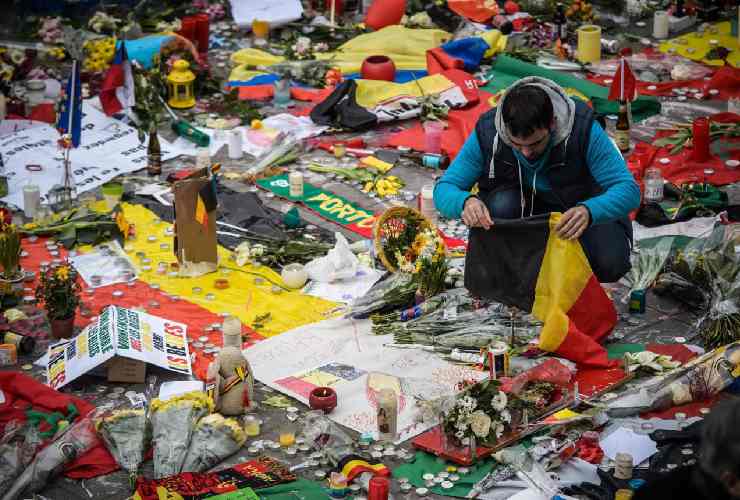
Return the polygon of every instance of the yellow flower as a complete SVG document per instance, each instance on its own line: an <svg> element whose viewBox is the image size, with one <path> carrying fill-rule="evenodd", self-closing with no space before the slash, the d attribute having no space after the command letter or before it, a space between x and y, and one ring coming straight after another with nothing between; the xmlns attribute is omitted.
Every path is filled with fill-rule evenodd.
<svg viewBox="0 0 740 500"><path fill-rule="evenodd" d="M115 218L116 223L119 229L125 238L128 236L129 232L130 225L127 221L122 211L119 211Z"/></svg>
<svg viewBox="0 0 740 500"><path fill-rule="evenodd" d="M66 281L69 277L69 270L68 266L61 266L56 270L55 274L58 279Z"/></svg>

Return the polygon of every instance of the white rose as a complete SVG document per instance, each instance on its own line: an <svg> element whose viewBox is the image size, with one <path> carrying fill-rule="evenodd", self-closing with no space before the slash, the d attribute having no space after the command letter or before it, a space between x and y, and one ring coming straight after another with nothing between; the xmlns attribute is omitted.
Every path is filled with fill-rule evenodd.
<svg viewBox="0 0 740 500"><path fill-rule="evenodd" d="M500 412L502 411L507 407L508 399L505 393L500 390L497 395L492 398L491 404L494 410Z"/></svg>
<svg viewBox="0 0 740 500"><path fill-rule="evenodd" d="M476 410L471 416L471 429L476 436L480 438L484 438L489 434L491 426L491 418L485 413L481 410Z"/></svg>

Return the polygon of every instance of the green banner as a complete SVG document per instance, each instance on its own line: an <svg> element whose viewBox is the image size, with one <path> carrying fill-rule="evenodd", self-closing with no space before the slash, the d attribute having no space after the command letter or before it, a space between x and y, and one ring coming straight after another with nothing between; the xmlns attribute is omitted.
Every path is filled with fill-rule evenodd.
<svg viewBox="0 0 740 500"><path fill-rule="evenodd" d="M341 225L368 238L372 238L372 228L376 218L375 214L339 196L304 182L303 187L303 196L298 198L290 196L288 175L278 175L258 180L257 184L264 189L274 193L279 197L302 203L308 208L324 218Z"/></svg>
<svg viewBox="0 0 740 500"><path fill-rule="evenodd" d="M619 111L619 103L608 99L609 89L597 84L574 76L568 73L551 70L534 65L506 55L499 55L488 77L493 79L482 89L489 92L495 93L510 86L521 78L532 76L547 78L564 88L572 88L585 95L590 99L596 112L606 115L616 115ZM660 103L655 97L647 96L640 96L632 104L632 116L635 121L640 121L660 112Z"/></svg>

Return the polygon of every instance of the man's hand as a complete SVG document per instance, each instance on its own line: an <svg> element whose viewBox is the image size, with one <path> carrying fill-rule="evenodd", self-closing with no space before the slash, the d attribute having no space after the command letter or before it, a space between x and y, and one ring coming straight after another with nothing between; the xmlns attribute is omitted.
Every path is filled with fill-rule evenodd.
<svg viewBox="0 0 740 500"><path fill-rule="evenodd" d="M465 201L462 217L464 223L469 227L482 227L487 230L494 225L491 218L488 210L484 203L479 198L471 197Z"/></svg>
<svg viewBox="0 0 740 500"><path fill-rule="evenodd" d="M571 240L579 238L590 224L590 211L584 206L579 205L568 210L564 213L555 229L559 237L566 240Z"/></svg>

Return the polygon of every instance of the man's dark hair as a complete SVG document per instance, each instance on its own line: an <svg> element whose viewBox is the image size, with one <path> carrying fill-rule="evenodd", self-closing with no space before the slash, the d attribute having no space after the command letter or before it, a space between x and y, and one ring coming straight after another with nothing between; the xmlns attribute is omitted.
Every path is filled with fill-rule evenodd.
<svg viewBox="0 0 740 500"><path fill-rule="evenodd" d="M502 104L503 121L506 125L511 136L520 137L527 137L539 129L549 129L553 119L553 108L551 100L546 91L535 85L524 85L513 88L507 95Z"/></svg>
<svg viewBox="0 0 740 500"><path fill-rule="evenodd" d="M722 474L728 472L734 475L736 479L740 479L740 424L740 398L733 398L732 400L722 401L714 407L703 423L700 456L700 463L703 471L718 480L722 479Z"/></svg>

